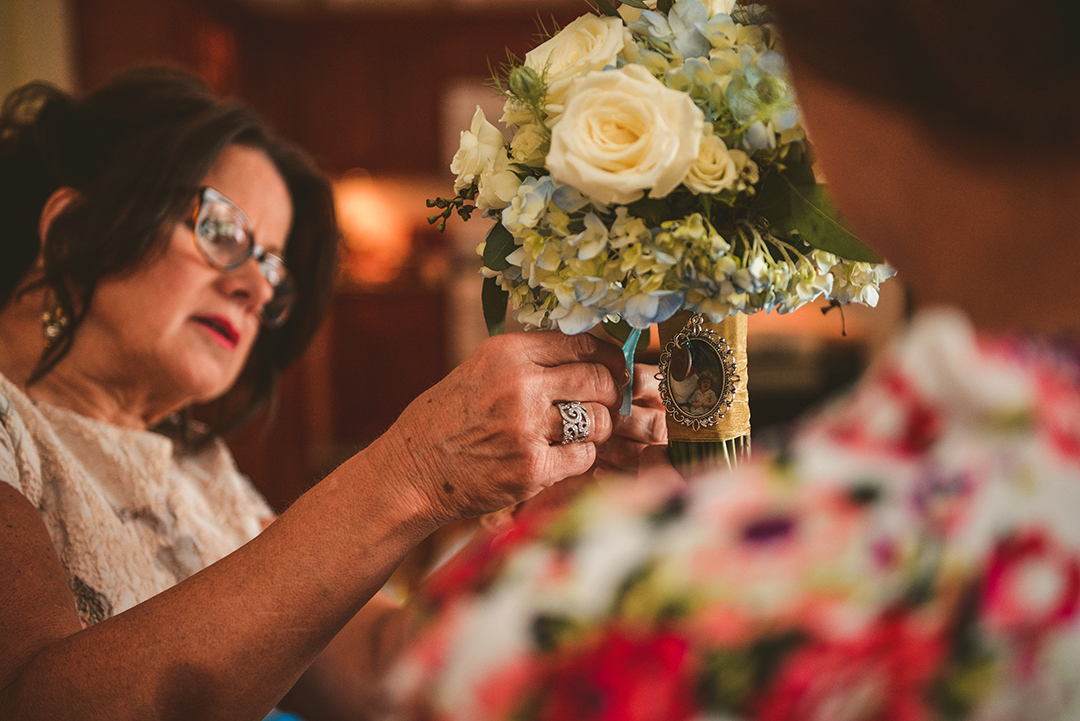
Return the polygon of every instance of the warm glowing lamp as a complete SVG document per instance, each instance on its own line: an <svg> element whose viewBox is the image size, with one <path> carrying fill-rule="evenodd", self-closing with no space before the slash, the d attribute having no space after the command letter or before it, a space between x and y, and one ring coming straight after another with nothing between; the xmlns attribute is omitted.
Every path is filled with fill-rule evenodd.
<svg viewBox="0 0 1080 721"><path fill-rule="evenodd" d="M357 281L374 284L390 282L398 276L410 253L412 229L408 217L369 174L361 170L352 170L333 184L336 211L346 253L345 270Z"/></svg>

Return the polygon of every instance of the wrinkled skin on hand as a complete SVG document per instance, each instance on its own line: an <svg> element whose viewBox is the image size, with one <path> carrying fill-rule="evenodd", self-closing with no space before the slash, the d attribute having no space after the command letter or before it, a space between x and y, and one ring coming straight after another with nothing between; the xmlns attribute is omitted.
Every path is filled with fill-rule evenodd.
<svg viewBox="0 0 1080 721"><path fill-rule="evenodd" d="M611 437L627 374L620 348L585 334L569 336L556 332L532 332L495 336L484 341L469 359L408 406L384 438L399 449L406 480L425 496L436 519L446 521L494 511L529 498L560 480L587 472L598 459L597 446ZM577 400L584 405L593 421L588 441L561 446L562 420L554 402ZM616 420L621 446L638 435L637 422ZM621 461L626 448L610 452Z"/></svg>

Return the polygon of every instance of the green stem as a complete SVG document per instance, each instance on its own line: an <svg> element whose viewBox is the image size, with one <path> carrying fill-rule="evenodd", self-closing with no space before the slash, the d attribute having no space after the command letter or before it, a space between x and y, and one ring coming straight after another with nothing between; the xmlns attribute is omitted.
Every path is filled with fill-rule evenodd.
<svg viewBox="0 0 1080 721"><path fill-rule="evenodd" d="M670 460L677 470L685 476L725 467L730 470L737 469L741 462L749 460L751 451L750 436L746 435L725 441L708 441L704 442L686 441L670 441L668 447Z"/></svg>

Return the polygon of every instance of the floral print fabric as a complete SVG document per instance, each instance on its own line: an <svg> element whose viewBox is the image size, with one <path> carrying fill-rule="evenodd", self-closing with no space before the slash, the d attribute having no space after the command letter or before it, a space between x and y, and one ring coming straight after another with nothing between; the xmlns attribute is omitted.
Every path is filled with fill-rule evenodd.
<svg viewBox="0 0 1080 721"><path fill-rule="evenodd" d="M1076 353L1035 341L978 338L962 316L940 309L922 315L854 391L797 427L785 446L735 470L693 480L686 495L655 502L639 483L584 495L552 519L526 514L514 530L480 550L460 558L431 583L425 598L426 621L391 678L402 718L643 721L792 721L1071 720L1080 718L1080 371Z"/></svg>

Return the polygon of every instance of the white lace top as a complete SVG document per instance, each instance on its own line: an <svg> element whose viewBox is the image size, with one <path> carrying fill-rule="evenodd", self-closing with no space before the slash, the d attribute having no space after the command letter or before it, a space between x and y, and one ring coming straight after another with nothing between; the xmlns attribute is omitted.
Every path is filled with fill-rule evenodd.
<svg viewBox="0 0 1080 721"><path fill-rule="evenodd" d="M227 555L257 535L273 514L267 503L238 470L225 444L218 440L196 453L185 453L159 433L126 429L99 422L61 408L33 402L16 386L0 375L0 479L21 492L40 512L69 580L84 627L131 608Z"/></svg>

